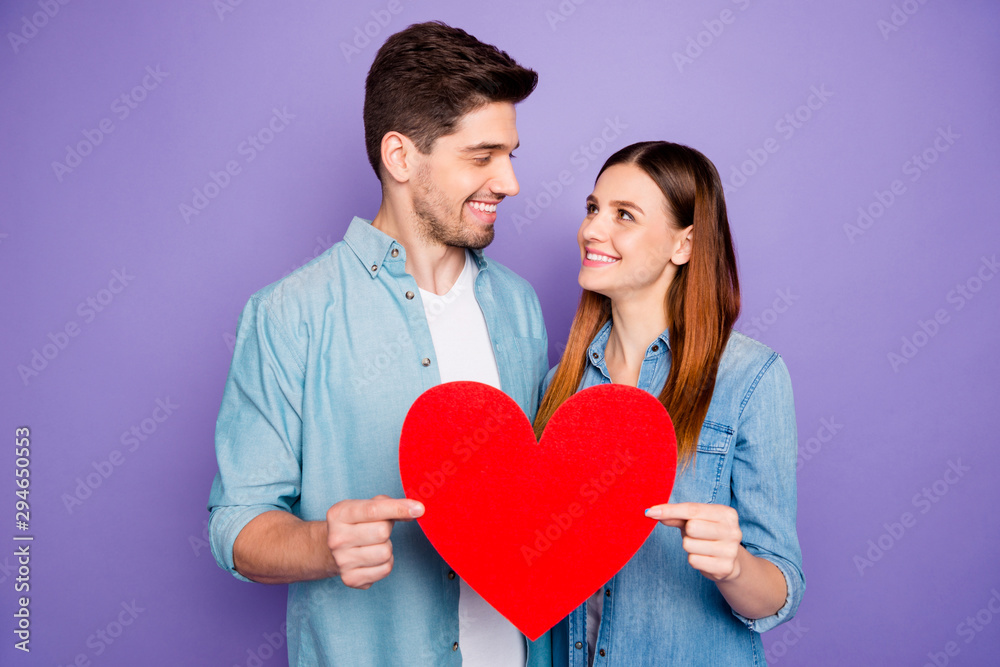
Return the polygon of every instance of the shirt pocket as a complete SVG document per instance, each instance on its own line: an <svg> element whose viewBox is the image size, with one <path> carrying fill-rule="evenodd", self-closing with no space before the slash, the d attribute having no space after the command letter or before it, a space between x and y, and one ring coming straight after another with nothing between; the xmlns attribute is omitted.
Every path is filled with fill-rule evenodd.
<svg viewBox="0 0 1000 667"><path fill-rule="evenodd" d="M724 482L728 485L727 462L730 458L734 429L728 425L706 420L701 430L695 459L682 469L679 462L671 502L686 502L709 503L719 502L720 491Z"/></svg>

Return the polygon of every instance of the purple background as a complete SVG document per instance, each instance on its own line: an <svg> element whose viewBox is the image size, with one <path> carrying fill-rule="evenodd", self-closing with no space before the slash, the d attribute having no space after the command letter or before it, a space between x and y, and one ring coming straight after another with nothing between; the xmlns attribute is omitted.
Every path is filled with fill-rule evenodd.
<svg viewBox="0 0 1000 667"><path fill-rule="evenodd" d="M555 362L578 296L575 233L598 166L613 150L637 140L668 139L692 145L712 158L726 182L744 289L742 329L782 353L796 390L800 448L799 525L809 586L795 623L764 635L772 665L994 664L1000 647L1000 587L996 435L999 429L997 332L1000 282L988 260L1000 251L996 109L1000 106L1000 5L983 1L683 2L563 0L474 3L453 0L344 3L245 0L223 13L213 1L59 3L9 0L1 8L0 261L2 434L8 444L0 452L0 663L69 665L80 653L94 665L281 665L287 659L265 643L283 624L285 588L240 583L217 568L203 539L208 491L215 469L213 433L239 312L251 294L339 241L352 215L374 216L380 195L364 154L361 113L366 69L383 38L413 22L439 18L498 45L541 74L537 91L519 107L518 196L501 206L491 255L532 281L543 305ZM13 650L14 428L31 427L31 585L32 653ZM179 211L232 159L240 170L189 223ZM268 125L275 108L294 116L250 162L239 144ZM113 129L69 172L52 166L102 124ZM111 473L77 505L65 501L111 464ZM36 351L53 357L37 375L20 376ZM132 452L121 435L145 422L147 433ZM151 420L158 399L178 405L162 424ZM130 626L115 626L124 602L139 607ZM367 29L375 35L350 54L343 49ZM102 292L123 268L129 284ZM553 184L564 169L573 181L561 190ZM123 630L109 645L95 633ZM70 322L79 328L75 337L58 336ZM873 217L858 227L859 206ZM925 171L910 160L926 152Z"/></svg>

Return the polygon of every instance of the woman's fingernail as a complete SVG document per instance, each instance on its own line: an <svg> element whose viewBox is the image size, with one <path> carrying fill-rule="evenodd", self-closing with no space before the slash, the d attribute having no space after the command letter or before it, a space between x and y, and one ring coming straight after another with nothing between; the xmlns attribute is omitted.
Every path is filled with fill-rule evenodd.
<svg viewBox="0 0 1000 667"><path fill-rule="evenodd" d="M649 508L645 510L645 515L650 518L658 519L661 515L661 509L653 507L655 508Z"/></svg>

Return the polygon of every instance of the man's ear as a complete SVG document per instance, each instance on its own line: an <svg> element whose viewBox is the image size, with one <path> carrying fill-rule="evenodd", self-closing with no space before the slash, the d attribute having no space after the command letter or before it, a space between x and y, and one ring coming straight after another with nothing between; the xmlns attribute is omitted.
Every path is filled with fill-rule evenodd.
<svg viewBox="0 0 1000 667"><path fill-rule="evenodd" d="M411 140L400 132L390 131L383 136L381 143L381 159L383 168L390 178L399 183L410 181L417 165L417 156L419 152Z"/></svg>
<svg viewBox="0 0 1000 667"><path fill-rule="evenodd" d="M686 263L691 259L692 247L693 225L689 225L682 233L683 234L681 242L678 248L671 257L670 260L674 265L682 265Z"/></svg>

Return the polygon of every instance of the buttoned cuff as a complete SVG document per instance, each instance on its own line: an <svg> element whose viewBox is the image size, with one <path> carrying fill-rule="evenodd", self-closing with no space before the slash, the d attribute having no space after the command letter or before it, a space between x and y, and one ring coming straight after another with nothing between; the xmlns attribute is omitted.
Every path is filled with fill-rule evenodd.
<svg viewBox="0 0 1000 667"><path fill-rule="evenodd" d="M234 565L233 546L238 535L249 522L259 515L272 510L282 510L283 508L271 505L253 505L251 506L224 506L214 508L210 516L209 525L209 530L211 551L218 565L242 581L253 582L251 580L237 572Z"/></svg>
<svg viewBox="0 0 1000 667"><path fill-rule="evenodd" d="M750 629L760 633L765 632L791 619L795 614L805 588L805 584L802 576L798 569L782 559L778 558L766 553L756 553L750 552L756 556L767 560L775 565L784 577L786 584L786 597L784 605L774 615L757 619L750 619L733 610L732 613Z"/></svg>

